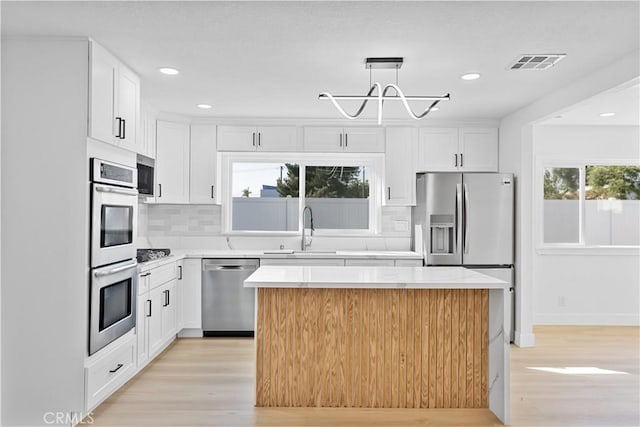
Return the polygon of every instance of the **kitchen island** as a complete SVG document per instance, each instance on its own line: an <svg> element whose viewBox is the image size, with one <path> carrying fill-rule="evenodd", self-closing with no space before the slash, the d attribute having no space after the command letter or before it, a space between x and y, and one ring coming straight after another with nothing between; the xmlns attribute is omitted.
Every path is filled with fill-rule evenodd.
<svg viewBox="0 0 640 427"><path fill-rule="evenodd" d="M509 313L505 312L509 291L506 282L460 267L380 267L262 266L245 281L245 287L257 288L256 341L256 406L293 407L452 408L488 408L506 425L509 417Z"/></svg>

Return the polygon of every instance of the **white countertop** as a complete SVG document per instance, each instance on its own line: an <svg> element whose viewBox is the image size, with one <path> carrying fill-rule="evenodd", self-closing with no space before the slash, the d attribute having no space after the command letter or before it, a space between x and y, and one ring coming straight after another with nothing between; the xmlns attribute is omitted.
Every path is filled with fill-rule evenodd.
<svg viewBox="0 0 640 427"><path fill-rule="evenodd" d="M241 249L237 250L217 250L195 249L172 250L172 254L181 255L187 258L256 258L295 259L306 258L367 259L422 259L421 255L416 252L410 251L365 251L361 250L357 251L343 250L331 251L333 250L309 250L305 251L293 250L281 250L277 249L273 250L264 249L258 250Z"/></svg>
<svg viewBox="0 0 640 427"><path fill-rule="evenodd" d="M306 287L311 288L390 288L425 289L504 289L509 286L507 282L461 267L376 267L336 266L264 266L259 268L243 282L245 287L290 288Z"/></svg>

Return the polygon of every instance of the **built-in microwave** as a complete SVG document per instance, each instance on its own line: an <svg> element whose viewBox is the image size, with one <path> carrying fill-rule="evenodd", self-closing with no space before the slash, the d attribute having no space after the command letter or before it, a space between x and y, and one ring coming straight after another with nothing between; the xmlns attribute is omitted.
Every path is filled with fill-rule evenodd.
<svg viewBox="0 0 640 427"><path fill-rule="evenodd" d="M138 154L137 157L138 185L138 191L140 195L153 196L154 192L154 159Z"/></svg>

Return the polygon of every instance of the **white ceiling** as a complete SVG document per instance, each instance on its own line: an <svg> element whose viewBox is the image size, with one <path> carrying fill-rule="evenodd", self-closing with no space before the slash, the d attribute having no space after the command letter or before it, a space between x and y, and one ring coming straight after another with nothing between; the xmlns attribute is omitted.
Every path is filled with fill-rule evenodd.
<svg viewBox="0 0 640 427"><path fill-rule="evenodd" d="M498 119L639 48L639 2L581 2L221 2L2 2L2 34L89 36L104 45L142 77L144 99L162 111L194 116L239 117L303 117L340 118L331 103L318 100L318 93L325 90L335 94L365 94L370 78L363 62L366 56L403 56L406 62L400 72L400 86L407 95L432 95L451 94L451 101L441 103L440 110L429 115L435 119ZM510 71L505 68L521 53L565 53L569 56L546 71ZM394 71L374 71L373 78L385 84L395 79ZM406 118L400 106L385 105L385 117ZM172 77L158 74L157 67L172 66L182 70L180 75ZM477 81L461 81L459 75L473 71L483 74ZM211 103L215 108L207 111L196 109L196 103Z"/></svg>

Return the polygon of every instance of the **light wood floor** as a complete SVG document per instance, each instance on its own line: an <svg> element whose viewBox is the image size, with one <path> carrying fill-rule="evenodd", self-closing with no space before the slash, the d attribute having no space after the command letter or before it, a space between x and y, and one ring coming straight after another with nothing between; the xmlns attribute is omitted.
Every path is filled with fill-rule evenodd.
<svg viewBox="0 0 640 427"><path fill-rule="evenodd" d="M93 426L384 426L484 426L501 425L487 409L365 409L331 408L253 408L254 352L253 339L180 339L137 376L93 412ZM640 396L640 327L548 327L535 328L537 347L523 349L512 347L511 360L511 426L640 426ZM528 369L532 367L574 367L579 366L626 372L619 375L567 375Z"/></svg>

